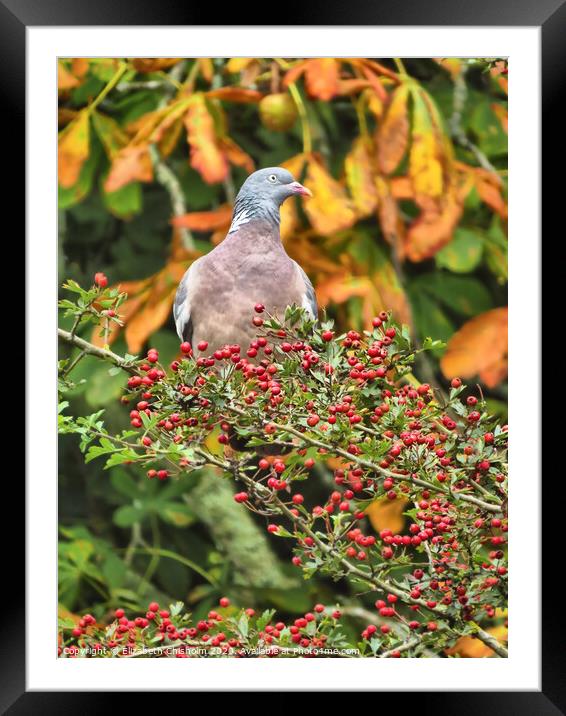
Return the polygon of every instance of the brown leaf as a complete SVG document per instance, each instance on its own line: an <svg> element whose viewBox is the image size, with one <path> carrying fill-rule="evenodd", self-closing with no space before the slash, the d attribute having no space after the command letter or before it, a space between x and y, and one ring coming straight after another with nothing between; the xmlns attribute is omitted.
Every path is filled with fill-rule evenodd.
<svg viewBox="0 0 566 716"><path fill-rule="evenodd" d="M305 84L308 94L312 97L325 101L332 99L335 95L339 93L339 64L337 60L333 58L320 58L307 60L305 72Z"/></svg>
<svg viewBox="0 0 566 716"><path fill-rule="evenodd" d="M172 218L170 223L174 226L188 228L195 231L199 231L203 232L216 230L229 227L232 216L233 207L229 204L225 204L212 211L192 212Z"/></svg>
<svg viewBox="0 0 566 716"><path fill-rule="evenodd" d="M149 148L147 144L138 145L129 145L120 150L113 161L108 175L104 184L104 190L107 192L113 192L134 181L150 182L153 178L153 171L151 159L149 153Z"/></svg>
<svg viewBox="0 0 566 716"><path fill-rule="evenodd" d="M206 92L207 98L213 98L226 101L240 103L257 103L262 99L263 95L262 93L256 90L239 87L226 86Z"/></svg>
<svg viewBox="0 0 566 716"><path fill-rule="evenodd" d="M376 135L378 165L381 172L385 174L389 174L395 171L405 154L408 146L409 136L409 127L408 104L409 89L407 85L400 85L393 93L384 117L378 127Z"/></svg>
<svg viewBox="0 0 566 716"><path fill-rule="evenodd" d="M375 210L377 203L377 193L375 185L375 173L372 158L374 153L371 140L359 136L355 141L345 160L345 168L346 182L357 212L360 217L368 216Z"/></svg>
<svg viewBox="0 0 566 716"><path fill-rule="evenodd" d="M311 158L308 162L306 181L307 186L313 192L313 197L304 202L304 209L314 229L323 236L327 236L350 227L356 222L356 214L352 203L341 184L332 177L317 159Z"/></svg>
<svg viewBox="0 0 566 716"><path fill-rule="evenodd" d="M505 376L507 372L507 363L508 309L505 307L493 309L473 318L462 326L452 337L449 341L444 355L441 360L441 369L446 378L458 377L469 378L478 375L484 384L491 388L498 384Z"/></svg>
<svg viewBox="0 0 566 716"><path fill-rule="evenodd" d="M89 155L89 139L90 129L89 116L86 110L82 110L73 121L60 132L58 142L58 172L59 184L65 188L70 188L77 182L83 165Z"/></svg>
<svg viewBox="0 0 566 716"><path fill-rule="evenodd" d="M207 108L206 103L202 94L194 94L184 119L190 148L190 165L198 171L206 182L211 184L223 181L228 173L228 162L218 144L215 130L214 121Z"/></svg>
<svg viewBox="0 0 566 716"><path fill-rule="evenodd" d="M367 507L365 511L375 532L379 532L385 529L390 529L393 533L398 534L403 528L405 521L403 513L406 508L408 500L399 496L396 500L389 500L386 496L374 501Z"/></svg>
<svg viewBox="0 0 566 716"><path fill-rule="evenodd" d="M393 246L397 252L400 259L404 258L405 247L404 249L405 226L400 216L397 203L392 193L390 181L380 176L375 176L375 186L378 199L377 211L381 230L386 241Z"/></svg>

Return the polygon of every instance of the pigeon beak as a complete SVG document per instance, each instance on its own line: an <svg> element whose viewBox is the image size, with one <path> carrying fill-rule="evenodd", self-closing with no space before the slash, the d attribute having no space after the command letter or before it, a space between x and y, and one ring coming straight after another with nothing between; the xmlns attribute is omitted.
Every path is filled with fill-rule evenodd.
<svg viewBox="0 0 566 716"><path fill-rule="evenodd" d="M300 182L294 181L290 186L294 194L298 194L302 196L313 197L312 192L306 187L299 183Z"/></svg>

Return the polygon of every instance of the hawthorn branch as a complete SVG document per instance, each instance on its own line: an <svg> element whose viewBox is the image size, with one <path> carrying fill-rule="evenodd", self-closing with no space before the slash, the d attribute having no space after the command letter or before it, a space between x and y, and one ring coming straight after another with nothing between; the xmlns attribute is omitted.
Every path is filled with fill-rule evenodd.
<svg viewBox="0 0 566 716"><path fill-rule="evenodd" d="M58 334L59 338L79 348L86 355L91 355L103 360L107 361L131 374L137 374L137 369L129 361L115 353L107 349L101 348L65 330L58 328Z"/></svg>
<svg viewBox="0 0 566 716"><path fill-rule="evenodd" d="M352 454L343 449L311 437L287 425L277 423L266 419L262 419L262 425L273 424L277 429L288 433L315 447L330 451L360 465L389 477L419 485L427 489L431 489L456 499L469 502L489 511L496 512L502 512L501 504L498 499L496 504L491 504L471 495L463 494L456 494L452 491L440 485L436 485L421 479L403 475L386 469L371 461ZM247 416L244 411L233 406L227 406L226 410L242 416Z"/></svg>
<svg viewBox="0 0 566 716"><path fill-rule="evenodd" d="M463 112L468 94L468 90L465 78L468 66L462 65L461 71L454 79L453 111L449 123L451 135L455 142L473 155L480 166L487 171L493 174L499 184L502 184L501 179L496 169L486 156L468 137L461 124Z"/></svg>
<svg viewBox="0 0 566 716"><path fill-rule="evenodd" d="M285 516L303 532L311 537L321 552L331 559L337 559L347 574L363 581L372 588L394 594L404 602L411 605L417 605L431 613L455 625L457 621L452 615L432 609L428 606L426 600L419 598L413 598L404 590L390 582L386 581L370 571L359 568L352 564L331 547L308 525L306 521L292 512L289 507L266 487L258 483L250 477L240 472L237 477L245 484L261 499L267 500L278 508L279 513ZM476 636L493 650L499 657L507 657L507 651L495 638L477 626ZM195 451L210 462L228 472L238 472L238 462L227 462L198 447Z"/></svg>
<svg viewBox="0 0 566 716"><path fill-rule="evenodd" d="M410 594L392 582L384 580L372 571L363 569L352 564L333 547L329 546L310 526L302 517L295 515L287 505L267 487L257 482L240 470L241 464L237 461L228 461L213 455L201 447L196 447L194 451L208 463L233 474L247 486L261 499L276 507L279 513L287 518L297 527L311 538L324 555L331 559L336 559L347 574L364 582L373 589L394 594L405 603L415 605L456 625L457 619L451 615L430 608L424 599L413 599ZM390 475L397 479L402 479L477 505L486 510L500 512L502 507L484 502L470 495L456 495L447 489L416 478L406 477L381 468L375 463L351 454L346 451L312 438L289 426L274 423L275 427L292 435L316 447L333 452L370 469ZM62 329L57 330L61 339L78 347L87 355L91 355L111 363L130 373L137 373L135 366L125 359L109 350L98 347ZM491 635L476 626L475 636L501 657L508 657L507 649ZM231 406L228 410L236 414L245 415L244 411ZM262 425L272 421L262 419Z"/></svg>

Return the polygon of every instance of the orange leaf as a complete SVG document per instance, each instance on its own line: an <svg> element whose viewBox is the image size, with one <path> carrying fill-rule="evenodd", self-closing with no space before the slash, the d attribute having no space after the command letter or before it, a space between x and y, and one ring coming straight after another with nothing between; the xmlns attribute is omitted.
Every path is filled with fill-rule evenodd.
<svg viewBox="0 0 566 716"><path fill-rule="evenodd" d="M356 215L353 206L342 185L331 176L318 160L311 158L308 163L306 183L313 193L313 197L304 203L304 209L314 229L323 236L327 236L350 227L356 222Z"/></svg>
<svg viewBox="0 0 566 716"><path fill-rule="evenodd" d="M349 78L339 80L339 94L348 96L356 94L364 90L372 87L372 85L368 80L357 78Z"/></svg>
<svg viewBox="0 0 566 716"><path fill-rule="evenodd" d="M365 511L375 531L379 532L385 529L390 529L394 533L399 533L403 528L405 522L405 518L403 512L408 501L404 498L398 497L394 500L389 500L386 496L374 501L367 507Z"/></svg>
<svg viewBox="0 0 566 716"><path fill-rule="evenodd" d="M188 141L190 148L190 165L199 172L204 180L210 184L223 181L228 173L228 162L218 145L213 119L208 110L202 93L193 96L184 120L187 131Z"/></svg>
<svg viewBox="0 0 566 716"><path fill-rule="evenodd" d="M346 271L337 275L333 276L328 280L317 285L317 296L321 307L327 306L331 301L338 304L342 303L353 297L368 297L372 292L373 288L372 283L368 277L357 277L349 275Z"/></svg>
<svg viewBox="0 0 566 716"><path fill-rule="evenodd" d="M59 184L65 188L70 188L77 182L83 165L89 154L89 135L90 131L89 114L83 109L72 122L66 126L59 135L58 146L58 172Z"/></svg>
<svg viewBox="0 0 566 716"><path fill-rule="evenodd" d="M449 341L444 355L441 360L441 368L444 375L448 378L457 376L465 378L469 378L478 375L485 385L491 388L498 384L505 376L507 371L508 308L504 307L493 309L473 318L462 326L452 337Z"/></svg>
<svg viewBox="0 0 566 716"><path fill-rule="evenodd" d="M75 87L79 86L80 82L65 66L60 60L57 65L58 71L58 91L60 92L71 89Z"/></svg>
<svg viewBox="0 0 566 716"><path fill-rule="evenodd" d="M226 86L206 92L207 98L213 98L231 102L244 103L257 103L262 99L263 95L260 91L238 87Z"/></svg>
<svg viewBox="0 0 566 716"><path fill-rule="evenodd" d="M499 188L489 181L484 181L481 179L477 179L476 186L479 195L483 202L489 206L505 220L507 219L508 213L508 208L507 203L503 197Z"/></svg>
<svg viewBox="0 0 566 716"><path fill-rule="evenodd" d="M132 64L136 70L141 73L148 73L155 72L169 68L181 61L181 58L132 58Z"/></svg>
<svg viewBox="0 0 566 716"><path fill-rule="evenodd" d="M233 210L231 204L224 204L213 211L192 212L179 216L173 218L170 223L174 226L188 228L192 230L205 232L212 231L224 228L228 228L231 220Z"/></svg>
<svg viewBox="0 0 566 716"><path fill-rule="evenodd" d="M197 62L199 66L200 72L206 81L210 83L213 79L214 75L214 66L211 58L197 58L196 62Z"/></svg>
<svg viewBox="0 0 566 716"><path fill-rule="evenodd" d="M354 205L360 217L368 216L375 210L377 203L377 194L374 179L374 169L371 157L373 153L373 148L370 140L359 137L355 141L345 160L345 166L346 182L350 193L353 198Z"/></svg>
<svg viewBox="0 0 566 716"><path fill-rule="evenodd" d="M418 262L431 257L452 239L454 230L462 215L464 206L464 200L473 185L473 178L468 176L459 186L451 185L443 198L437 201L429 199L420 214L411 224L406 234L405 241L405 254L412 262ZM451 181L455 181L454 176Z"/></svg>
<svg viewBox="0 0 566 716"><path fill-rule="evenodd" d="M337 60L333 58L320 58L307 61L305 75L305 83L307 91L312 97L325 101L332 99L335 95L339 93L339 65Z"/></svg>
<svg viewBox="0 0 566 716"><path fill-rule="evenodd" d="M149 154L149 148L147 144L129 145L120 150L113 161L108 175L104 185L105 192L113 192L134 181L148 182L152 180L153 176L152 162Z"/></svg>
<svg viewBox="0 0 566 716"><path fill-rule="evenodd" d="M230 163L245 168L251 174L255 169L255 165L253 159L230 138L226 136L222 138L218 141L218 145Z"/></svg>
<svg viewBox="0 0 566 716"><path fill-rule="evenodd" d="M401 85L395 89L385 115L378 128L376 135L378 165L381 172L388 174L393 172L401 161L408 147L409 133L408 100L409 90L407 85Z"/></svg>
<svg viewBox="0 0 566 716"><path fill-rule="evenodd" d="M283 80L283 86L287 87L291 84L297 81L300 76L306 71L307 61L303 61L298 63L293 67L287 71Z"/></svg>
<svg viewBox="0 0 566 716"><path fill-rule="evenodd" d="M90 60L87 58L73 58L72 63L72 71L75 76L79 78L83 78L87 74L90 64Z"/></svg>
<svg viewBox="0 0 566 716"><path fill-rule="evenodd" d="M152 298L148 300L140 311L136 312L134 316L127 322L124 335L126 340L129 352L135 354L140 352L144 344L150 336L162 326L169 317L172 309L173 301L176 290L176 285L164 295L157 300Z"/></svg>

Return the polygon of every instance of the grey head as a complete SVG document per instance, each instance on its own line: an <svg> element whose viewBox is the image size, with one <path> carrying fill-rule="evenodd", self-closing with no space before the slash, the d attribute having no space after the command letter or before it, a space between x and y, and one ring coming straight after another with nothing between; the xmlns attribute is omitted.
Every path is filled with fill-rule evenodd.
<svg viewBox="0 0 566 716"><path fill-rule="evenodd" d="M242 186L236 198L232 224L228 233L236 231L245 224L255 219L261 219L278 226L280 218L280 206L288 198L295 195L312 196L311 191L295 180L290 172L280 167L270 167L256 171L249 176Z"/></svg>

